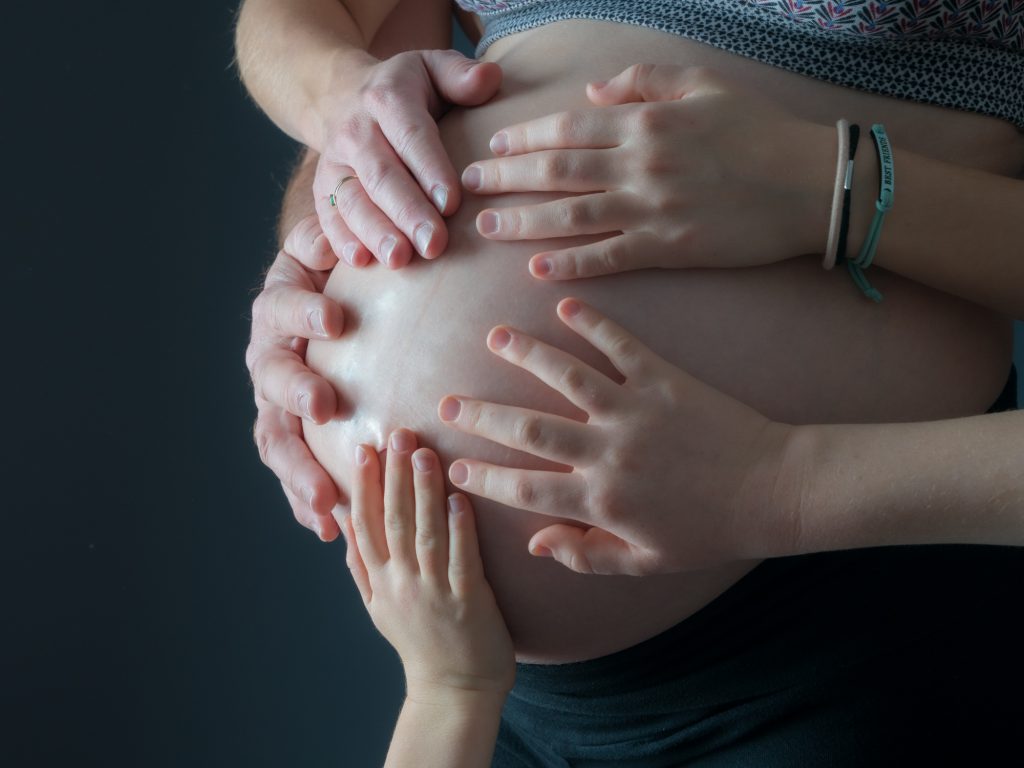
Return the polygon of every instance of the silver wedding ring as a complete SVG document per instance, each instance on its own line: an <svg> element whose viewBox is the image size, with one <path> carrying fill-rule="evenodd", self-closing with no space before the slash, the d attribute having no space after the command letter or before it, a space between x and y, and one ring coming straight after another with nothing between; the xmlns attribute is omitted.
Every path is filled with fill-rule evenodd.
<svg viewBox="0 0 1024 768"><path fill-rule="evenodd" d="M339 181L334 190L329 197L329 202L332 207L337 207L337 198L338 192L342 185L348 181L357 179L356 175L346 175Z"/></svg>

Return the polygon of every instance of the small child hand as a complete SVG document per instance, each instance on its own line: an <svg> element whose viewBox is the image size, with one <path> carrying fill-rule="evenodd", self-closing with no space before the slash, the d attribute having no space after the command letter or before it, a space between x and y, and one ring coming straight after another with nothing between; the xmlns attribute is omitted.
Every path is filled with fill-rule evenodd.
<svg viewBox="0 0 1024 768"><path fill-rule="evenodd" d="M400 428L390 436L383 489L378 455L371 446L361 445L356 448L356 475L352 497L352 513L345 522L349 547L348 564L375 626L397 650L405 668L409 697L436 697L453 691L504 695L512 688L515 672L514 650L508 631L483 571L472 506L463 493L450 495L445 512L444 475L436 453L427 448L416 449L415 434Z"/></svg>
<svg viewBox="0 0 1024 768"><path fill-rule="evenodd" d="M439 405L439 416L451 427L572 468L572 472L528 470L461 458L452 463L451 480L464 490L515 508L577 521L551 524L532 535L530 552L552 558L579 573L646 575L709 568L722 564L798 553L802 470L786 460L793 427L772 421L744 404L707 385L655 354L635 337L590 306L568 298L557 306L560 320L605 355L625 381L618 382L566 352L508 326L495 327L487 338L490 351L539 378L588 415L584 422L554 414L464 397L446 397Z"/></svg>

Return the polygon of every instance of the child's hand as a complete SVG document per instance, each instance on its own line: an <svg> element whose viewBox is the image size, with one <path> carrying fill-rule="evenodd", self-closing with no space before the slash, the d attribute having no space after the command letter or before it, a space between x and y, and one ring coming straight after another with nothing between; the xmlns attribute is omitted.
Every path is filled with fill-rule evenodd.
<svg viewBox="0 0 1024 768"><path fill-rule="evenodd" d="M436 453L426 448L416 450L415 434L400 428L391 435L387 456L385 484L381 488L380 465L376 450L364 444L356 448L356 476L352 497L352 514L345 522L349 547L348 563L375 626L397 650L404 664L409 697L436 701L454 692L505 694L511 689L516 671L512 641L483 572L472 507L464 494L450 495L446 514L443 473Z"/></svg>
<svg viewBox="0 0 1024 768"><path fill-rule="evenodd" d="M478 231L489 239L518 241L584 235L604 235L599 241L535 254L530 263L531 274L542 279L571 279L644 268L747 267L768 264L801 254L819 252L826 242L828 198L835 172L835 129L797 119L774 101L707 68L636 64L601 87L590 86L588 96L595 107L549 115L503 129L491 141L497 158L473 163L464 170L463 183L478 194L536 191L575 193L570 197L541 203L480 211L477 220Z"/></svg>
<svg viewBox="0 0 1024 768"><path fill-rule="evenodd" d="M440 404L440 417L454 428L572 468L571 472L517 469L461 458L452 463L450 478L465 491L514 507L573 520L581 525L557 523L535 532L529 546L532 554L550 556L576 572L643 575L707 568L729 562L798 553L801 469L786 461L792 427L771 421L744 404L700 382L648 349L636 338L588 305L568 298L557 306L560 320L605 355L625 380L621 384L567 353L508 326L493 328L487 340L492 352L536 376L589 416L585 422L523 408L460 397L446 397Z"/></svg>

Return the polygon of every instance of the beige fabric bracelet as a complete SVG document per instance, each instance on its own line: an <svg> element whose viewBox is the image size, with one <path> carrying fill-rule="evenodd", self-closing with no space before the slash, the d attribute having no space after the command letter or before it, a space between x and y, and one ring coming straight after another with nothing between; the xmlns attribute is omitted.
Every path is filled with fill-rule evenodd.
<svg viewBox="0 0 1024 768"><path fill-rule="evenodd" d="M845 173L848 160L850 142L849 123L846 119L839 119L836 124L838 139L838 155L836 176L827 243L822 265L824 269L831 270L836 264L843 198Z"/></svg>

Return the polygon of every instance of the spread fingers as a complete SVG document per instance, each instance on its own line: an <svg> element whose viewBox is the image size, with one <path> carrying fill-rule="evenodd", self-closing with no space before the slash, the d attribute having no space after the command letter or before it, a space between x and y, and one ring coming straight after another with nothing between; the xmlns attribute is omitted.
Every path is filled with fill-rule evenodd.
<svg viewBox="0 0 1024 768"><path fill-rule="evenodd" d="M439 416L446 424L466 433L483 437L505 446L548 460L572 466L588 465L599 456L601 447L595 434L586 424L563 417L518 407L496 404L465 397L446 396L439 404Z"/></svg>
<svg viewBox="0 0 1024 768"><path fill-rule="evenodd" d="M449 479L462 490L516 508L551 516L553 510L557 510L558 517L583 520L586 512L584 504L586 493L585 480L577 473L549 472L508 468L469 459L460 459L453 463L449 471Z"/></svg>

